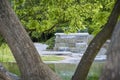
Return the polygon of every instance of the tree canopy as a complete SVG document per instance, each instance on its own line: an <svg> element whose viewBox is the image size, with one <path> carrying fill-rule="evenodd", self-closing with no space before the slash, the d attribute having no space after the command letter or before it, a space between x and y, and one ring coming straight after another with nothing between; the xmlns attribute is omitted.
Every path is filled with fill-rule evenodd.
<svg viewBox="0 0 120 80"><path fill-rule="evenodd" d="M44 32L48 32L55 31L55 33L57 29L61 29L66 32L76 32L82 29L88 29L89 33L95 34L99 32L101 30L101 26L105 24L107 20L112 8L115 1L115 0L78 0L12 0L11 5L12 3L12 6L22 23L27 30L29 34L30 32L31 34L31 36L34 37L38 38L40 33Z"/></svg>
<svg viewBox="0 0 120 80"><path fill-rule="evenodd" d="M73 32L78 32L82 30L88 31L90 34L94 34L95 35L102 29L101 26L103 26L106 22L110 13L115 2L115 0L77 0L39 0L9 0L11 3L12 8L13 8L23 25L27 31L32 40L36 42L41 41L45 41L52 37L53 37L55 32L68 32L66 33ZM4 41L2 37L0 37L0 45Z"/></svg>

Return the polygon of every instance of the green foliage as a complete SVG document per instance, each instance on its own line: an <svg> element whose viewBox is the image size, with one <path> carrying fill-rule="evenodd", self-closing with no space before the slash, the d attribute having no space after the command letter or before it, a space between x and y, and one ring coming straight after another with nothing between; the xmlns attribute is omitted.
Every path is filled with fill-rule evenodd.
<svg viewBox="0 0 120 80"><path fill-rule="evenodd" d="M33 34L29 36L39 38L41 37L38 35L46 31L51 31L52 33L58 29L59 27L65 31L63 32L76 32L82 29L86 29L87 28L90 33L96 34L101 30L101 26L103 26L106 22L115 2L115 0L78 0L12 0L13 8L20 19L23 25L26 28L27 32ZM52 27L52 31L51 29Z"/></svg>
<svg viewBox="0 0 120 80"><path fill-rule="evenodd" d="M96 7L99 7L99 9L97 9L93 12L95 12L93 17L92 18L92 24L90 25L90 29L91 28L93 32L92 33L96 35L102 28L105 24L107 21L111 11L115 2L114 0L113 0L110 2L106 0L107 1L100 0L102 1L100 1L95 5L100 5ZM101 2L101 3L100 4L100 2Z"/></svg>
<svg viewBox="0 0 120 80"><path fill-rule="evenodd" d="M81 30L87 29L90 34L94 34L95 35L100 31L107 21L112 9L115 2L115 0L9 0L11 4L11 5L21 21L23 25L32 39L37 39L33 41L45 41L51 37L55 36L53 35L49 36L49 38L44 37L42 36L46 36L41 34L52 34L60 30L67 33L80 31ZM0 35L0 45L5 42L5 41ZM40 39L42 38L47 38L45 39Z"/></svg>
<svg viewBox="0 0 120 80"><path fill-rule="evenodd" d="M1 35L0 36L0 47L4 42L5 44L5 41Z"/></svg>
<svg viewBox="0 0 120 80"><path fill-rule="evenodd" d="M55 41L55 37L53 37L49 39L45 42L48 46L49 45L48 49L53 49Z"/></svg>

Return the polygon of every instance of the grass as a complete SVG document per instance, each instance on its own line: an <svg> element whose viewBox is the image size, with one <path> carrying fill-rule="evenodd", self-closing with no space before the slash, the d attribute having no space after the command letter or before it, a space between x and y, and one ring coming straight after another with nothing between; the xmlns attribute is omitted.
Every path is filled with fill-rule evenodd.
<svg viewBox="0 0 120 80"><path fill-rule="evenodd" d="M88 75L87 80L99 80L99 76L101 75L102 69L105 63L106 62L95 62L93 63Z"/></svg>
<svg viewBox="0 0 120 80"><path fill-rule="evenodd" d="M60 63L62 64L57 64L56 67L56 71L60 76L62 79L63 80L70 80L71 78L74 73L75 69L77 66L77 64L66 64L62 63L64 64ZM87 77L87 80L99 80L99 77L101 73L103 65L104 65L104 62L94 62L92 65Z"/></svg>
<svg viewBox="0 0 120 80"><path fill-rule="evenodd" d="M0 47L0 62L6 63L3 65L6 66L6 67L9 71L14 73L18 75L20 75L19 69L18 68L15 62L15 60L9 48L6 44L2 44ZM67 65L62 65L64 64L60 65L62 64L58 65L58 66L54 64L49 64L51 69L56 72L61 76L63 80L70 80L71 76L73 75L74 69L76 66L71 64ZM88 75L87 80L98 80L99 77L102 70L102 68L104 64L104 62L94 62L92 66ZM48 56L42 56L42 60L47 61L57 61L65 59L63 58L65 57L54 56L50 55ZM56 69L59 68L58 70ZM60 66L61 65L61 68Z"/></svg>
<svg viewBox="0 0 120 80"><path fill-rule="evenodd" d="M8 44L2 44L0 47L0 62L10 62L8 61L12 62L16 61L15 60L13 56L11 51L7 45Z"/></svg>
<svg viewBox="0 0 120 80"><path fill-rule="evenodd" d="M71 80L72 75L73 76L75 69L77 65L78 64L65 63L58 63L60 64L56 64L55 66L56 70L55 68L57 74L63 79L61 80Z"/></svg>
<svg viewBox="0 0 120 80"><path fill-rule="evenodd" d="M48 55L46 56L42 56L42 60L45 61L57 61L64 60L64 57L61 57L52 55Z"/></svg>
<svg viewBox="0 0 120 80"><path fill-rule="evenodd" d="M12 53L7 45L8 44L2 44L0 47L0 62L15 62L15 60L12 54ZM63 60L65 58L63 57L56 56L50 55L46 56L41 56L42 60L45 61L56 61Z"/></svg>
<svg viewBox="0 0 120 80"><path fill-rule="evenodd" d="M70 80L72 76L74 73L74 71L77 65L75 64L63 64L65 63L57 64L51 63L47 65L49 66L49 67L59 75L62 79L63 80ZM91 69L90 70L89 74L87 78L87 80L99 80L99 75L100 77L101 70L104 64L104 62L94 62ZM20 76L20 73L16 63L12 62L7 62L9 63L6 62L2 64L11 72L16 74Z"/></svg>
<svg viewBox="0 0 120 80"><path fill-rule="evenodd" d="M20 72L18 67L16 63L17 62L2 62L3 65L8 71L17 75L20 76Z"/></svg>

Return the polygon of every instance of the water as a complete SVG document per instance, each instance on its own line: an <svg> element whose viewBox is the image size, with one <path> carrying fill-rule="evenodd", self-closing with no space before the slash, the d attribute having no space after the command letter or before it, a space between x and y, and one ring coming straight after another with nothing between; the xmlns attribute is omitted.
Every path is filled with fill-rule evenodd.
<svg viewBox="0 0 120 80"><path fill-rule="evenodd" d="M70 80L74 73L77 66L77 64L67 63L50 63L48 64L51 69L55 72L64 80ZM103 66L104 64L104 62L94 62L91 69L90 70L89 74L88 75L88 79L86 80L98 80L99 77ZM6 68L11 72L16 74L20 76L20 73L18 68L16 64L17 63L3 63Z"/></svg>
<svg viewBox="0 0 120 80"><path fill-rule="evenodd" d="M55 64L55 69L57 74L61 77L62 77L63 80L70 80L74 73L77 66L77 64L65 63L61 63L59 64Z"/></svg>

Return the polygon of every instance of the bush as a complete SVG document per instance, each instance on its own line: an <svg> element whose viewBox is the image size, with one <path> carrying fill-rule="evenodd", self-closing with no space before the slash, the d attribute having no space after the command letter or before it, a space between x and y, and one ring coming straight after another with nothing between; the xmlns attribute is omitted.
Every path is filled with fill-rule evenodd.
<svg viewBox="0 0 120 80"><path fill-rule="evenodd" d="M45 42L48 46L47 50L48 49L53 49L55 42L55 37L53 37L51 38Z"/></svg>

